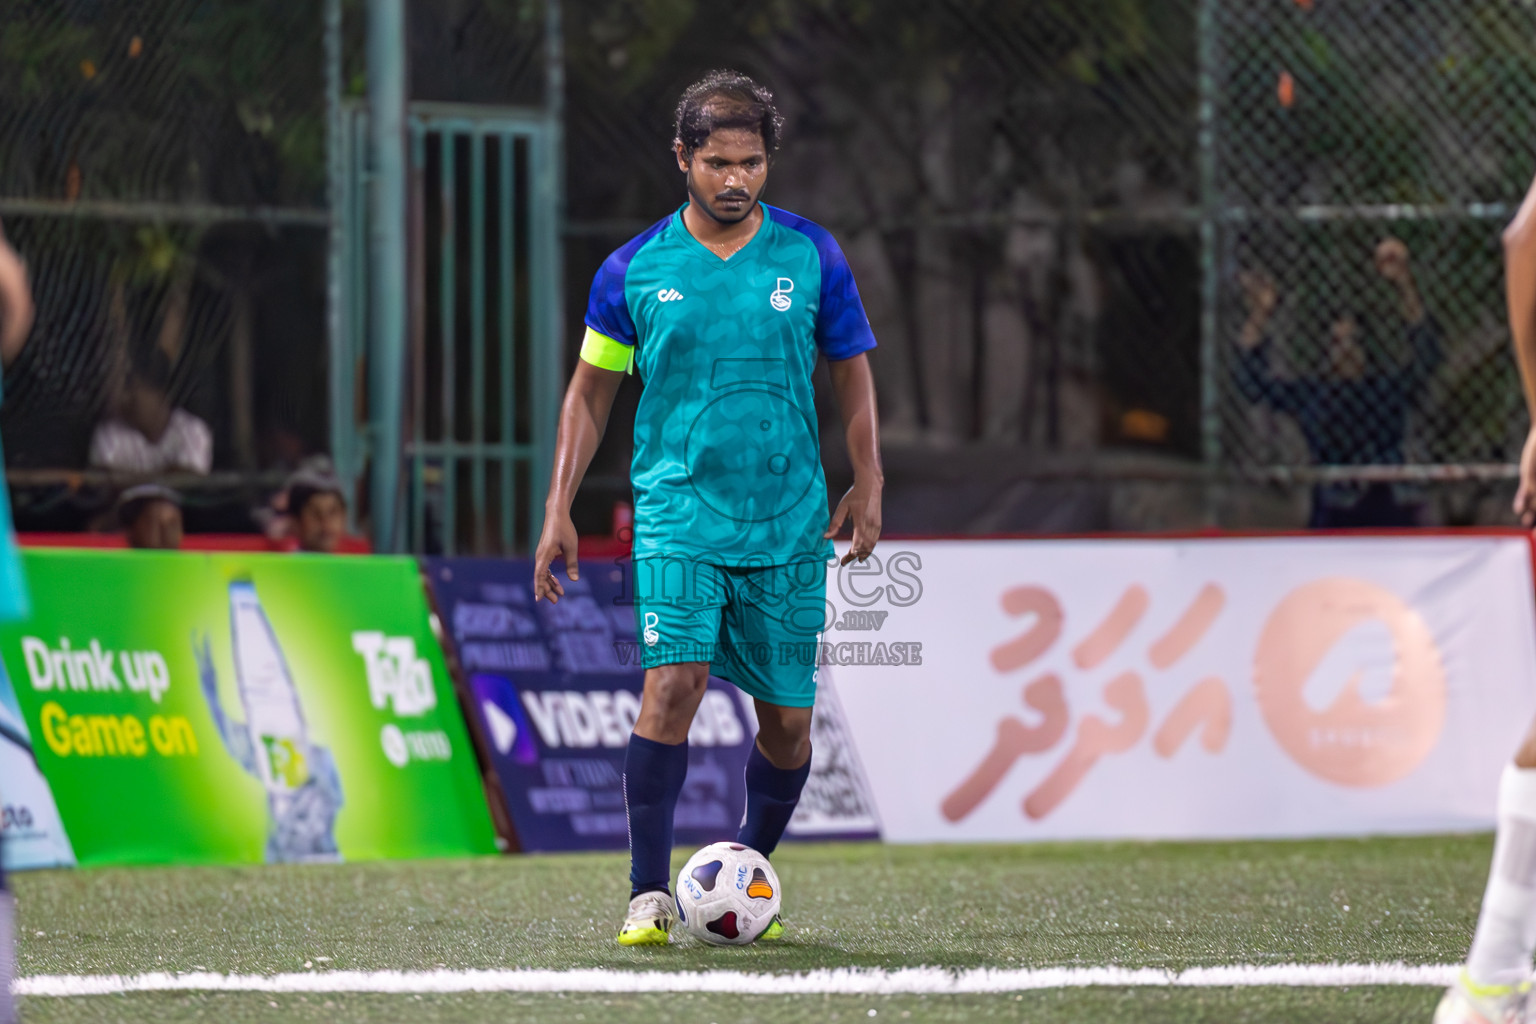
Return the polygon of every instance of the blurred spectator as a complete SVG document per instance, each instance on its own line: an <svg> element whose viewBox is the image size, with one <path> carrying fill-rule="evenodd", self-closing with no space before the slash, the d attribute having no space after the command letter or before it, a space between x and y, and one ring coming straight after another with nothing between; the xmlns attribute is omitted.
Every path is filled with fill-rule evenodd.
<svg viewBox="0 0 1536 1024"><path fill-rule="evenodd" d="M90 443L90 466L131 474L154 474L174 472L208 474L212 463L212 434L207 424L195 415L173 407L169 395L171 367L167 354L158 347L135 361L118 397L115 413L97 426Z"/></svg>
<svg viewBox="0 0 1536 1024"><path fill-rule="evenodd" d="M1402 465L1408 414L1443 357L1439 324L1427 315L1413 277L1406 245L1389 237L1375 247L1374 264L1378 274L1395 289L1411 355L1405 365L1379 367L1380 355L1368 339L1369 319L1352 310L1337 310L1331 319L1326 345L1328 372L1322 376L1280 379L1269 369L1269 321L1279 299L1273 279L1262 269L1240 275L1248 316L1238 339L1239 352L1234 365L1235 383L1243 396L1294 417L1304 436L1313 462L1320 465ZM1418 525L1419 508L1406 485L1344 481L1314 486L1310 528L1397 527Z"/></svg>
<svg viewBox="0 0 1536 1024"><path fill-rule="evenodd" d="M321 553L336 553L347 531L347 509L343 487L328 458L316 457L309 460L289 480L287 487L287 512L293 524L300 551Z"/></svg>
<svg viewBox="0 0 1536 1024"><path fill-rule="evenodd" d="M26 343L35 317L35 310L26 265L6 240L5 232L0 227L0 311L4 311L4 317L0 319L0 363L9 368Z"/></svg>
<svg viewBox="0 0 1536 1024"><path fill-rule="evenodd" d="M158 485L149 484L130 488L121 495L117 504L119 522L125 531L129 548L145 550L180 550L183 533L182 502L180 495L174 490Z"/></svg>

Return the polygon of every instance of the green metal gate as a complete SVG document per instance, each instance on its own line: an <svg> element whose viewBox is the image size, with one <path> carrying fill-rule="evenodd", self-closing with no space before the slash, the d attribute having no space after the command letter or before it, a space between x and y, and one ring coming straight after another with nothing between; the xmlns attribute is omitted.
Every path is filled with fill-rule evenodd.
<svg viewBox="0 0 1536 1024"><path fill-rule="evenodd" d="M546 111L417 102L408 107L410 241L408 349L402 373L405 419L402 425L403 528L405 547L413 553L502 554L529 550L542 521L542 504L552 456L560 385L560 251L558 235L558 131ZM343 113L336 206L342 229L332 269L339 286L333 345L332 417L334 458L345 480L360 481L372 452L376 421L361 399L368 355L368 293L367 110L354 106Z"/></svg>

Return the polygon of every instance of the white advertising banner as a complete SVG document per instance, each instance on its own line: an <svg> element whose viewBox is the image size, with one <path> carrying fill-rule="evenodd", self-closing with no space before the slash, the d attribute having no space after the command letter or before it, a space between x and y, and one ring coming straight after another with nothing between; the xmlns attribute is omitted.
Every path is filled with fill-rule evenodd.
<svg viewBox="0 0 1536 1024"><path fill-rule="evenodd" d="M1098 838L1273 837L1470 830L1492 827L1498 777L1536 712L1536 627L1530 542L1519 535L1161 540L882 541L870 564L833 573L824 651L873 791L887 840L912 842Z"/></svg>

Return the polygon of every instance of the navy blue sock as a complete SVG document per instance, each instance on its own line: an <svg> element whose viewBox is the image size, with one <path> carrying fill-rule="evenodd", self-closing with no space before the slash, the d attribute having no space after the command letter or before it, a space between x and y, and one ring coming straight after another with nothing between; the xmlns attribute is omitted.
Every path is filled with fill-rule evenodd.
<svg viewBox="0 0 1536 1024"><path fill-rule="evenodd" d="M747 793L746 815L736 841L768 856L775 850L792 816L810 772L811 758L796 769L781 769L773 765L754 742L744 771Z"/></svg>
<svg viewBox="0 0 1536 1024"><path fill-rule="evenodd" d="M688 743L664 744L632 734L626 752L623 780L631 857L632 896L651 890L670 890L670 857L673 844L675 807L685 781L688 764Z"/></svg>

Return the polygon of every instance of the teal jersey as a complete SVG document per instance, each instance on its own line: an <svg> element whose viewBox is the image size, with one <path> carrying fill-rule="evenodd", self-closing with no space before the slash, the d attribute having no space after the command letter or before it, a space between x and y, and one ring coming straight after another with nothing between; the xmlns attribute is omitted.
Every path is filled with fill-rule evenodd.
<svg viewBox="0 0 1536 1024"><path fill-rule="evenodd" d="M0 487L0 622L26 619L30 613L30 600L21 563L20 553L13 528L9 498L8 487ZM0 456L0 467L3 467L3 456Z"/></svg>
<svg viewBox="0 0 1536 1024"><path fill-rule="evenodd" d="M832 544L823 538L829 514L814 406L812 376L818 357L845 360L876 346L847 261L829 233L808 220L763 204L764 220L750 242L724 261L690 235L679 210L632 240L605 260L593 283L586 320L588 333L582 356L597 364L619 369L628 355L644 382L634 430L635 559L674 556L726 566L774 565L832 556Z"/></svg>

